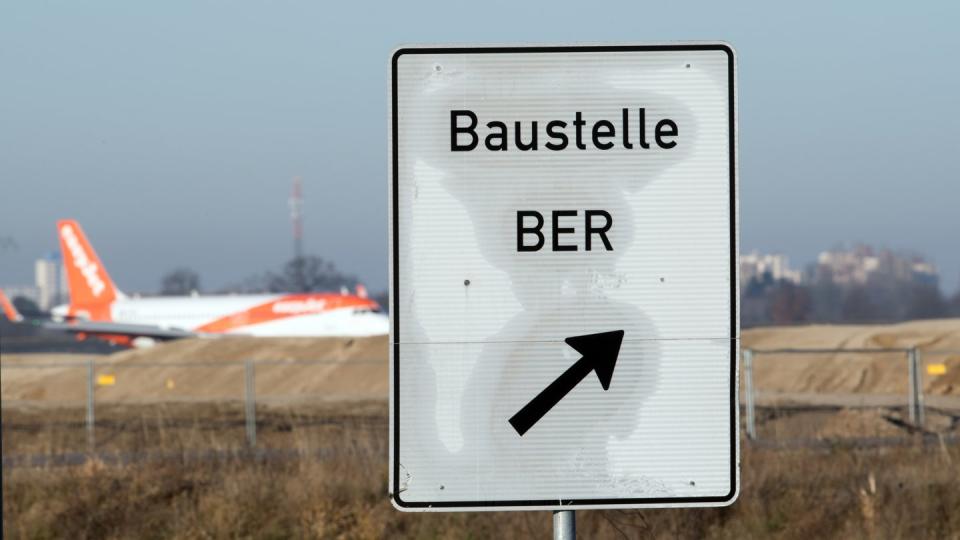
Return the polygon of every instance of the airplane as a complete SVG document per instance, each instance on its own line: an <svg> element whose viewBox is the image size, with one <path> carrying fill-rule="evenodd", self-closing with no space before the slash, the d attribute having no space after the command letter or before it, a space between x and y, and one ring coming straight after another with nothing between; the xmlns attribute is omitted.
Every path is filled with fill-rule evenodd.
<svg viewBox="0 0 960 540"><path fill-rule="evenodd" d="M375 301L367 297L365 289L359 285L355 294L345 292L236 295L230 294L151 297L128 297L117 288L76 220L59 220L57 225L69 293L69 304L57 306L52 310L54 321L45 327L76 333L79 339L92 335L119 345L146 347L161 341L199 336L242 335L265 337L356 337L388 334L389 320Z"/></svg>

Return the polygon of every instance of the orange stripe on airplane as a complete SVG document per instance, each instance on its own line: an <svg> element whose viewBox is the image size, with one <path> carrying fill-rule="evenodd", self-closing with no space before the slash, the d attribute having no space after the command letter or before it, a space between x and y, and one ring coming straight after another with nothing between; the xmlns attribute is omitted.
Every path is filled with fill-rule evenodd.
<svg viewBox="0 0 960 540"><path fill-rule="evenodd" d="M375 301L357 296L332 293L305 293L303 294L290 294L236 313L225 316L195 328L196 332L213 333L223 333L247 326L269 322L292 317L322 313L344 308L365 309L375 309L379 307Z"/></svg>

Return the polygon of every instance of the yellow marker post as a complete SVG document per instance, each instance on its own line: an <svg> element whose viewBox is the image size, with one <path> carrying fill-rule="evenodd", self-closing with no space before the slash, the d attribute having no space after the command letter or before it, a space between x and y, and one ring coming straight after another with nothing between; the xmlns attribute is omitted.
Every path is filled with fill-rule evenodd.
<svg viewBox="0 0 960 540"><path fill-rule="evenodd" d="M926 368L928 375L942 375L946 374L947 370L946 365L942 363L936 364L928 364Z"/></svg>
<svg viewBox="0 0 960 540"><path fill-rule="evenodd" d="M116 376L113 374L102 374L97 376L97 386L111 386L115 385L116 381Z"/></svg>

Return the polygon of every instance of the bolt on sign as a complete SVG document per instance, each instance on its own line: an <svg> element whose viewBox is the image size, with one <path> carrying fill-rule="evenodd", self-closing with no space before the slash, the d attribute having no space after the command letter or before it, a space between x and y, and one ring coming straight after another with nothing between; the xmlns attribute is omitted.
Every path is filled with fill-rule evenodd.
<svg viewBox="0 0 960 540"><path fill-rule="evenodd" d="M391 130L391 406L390 489L393 505L402 510L587 509L591 508L717 506L730 504L738 495L737 316L737 226L735 58L726 43L628 46L417 47L398 49L392 57Z"/></svg>

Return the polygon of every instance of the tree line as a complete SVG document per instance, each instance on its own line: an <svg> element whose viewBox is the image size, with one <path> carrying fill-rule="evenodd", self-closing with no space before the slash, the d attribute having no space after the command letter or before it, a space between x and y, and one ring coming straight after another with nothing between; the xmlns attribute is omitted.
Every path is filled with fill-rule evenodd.
<svg viewBox="0 0 960 540"><path fill-rule="evenodd" d="M290 259L278 271L268 271L250 276L238 282L219 289L214 292L221 294L292 293L301 293L331 291L338 291L344 288L355 291L359 281L355 275L342 272L333 263L318 256L307 255ZM171 270L161 278L160 295L190 295L201 291L201 279L197 272L189 268L182 267ZM385 291L372 296L385 310L387 306L387 296Z"/></svg>
<svg viewBox="0 0 960 540"><path fill-rule="evenodd" d="M753 278L741 287L741 322L743 326L776 325L811 323L885 323L909 320L960 317L960 291L951 296L946 295L934 284L884 278L875 279L855 284L839 284L827 279L817 279L803 285L785 280L774 280L768 275Z"/></svg>

